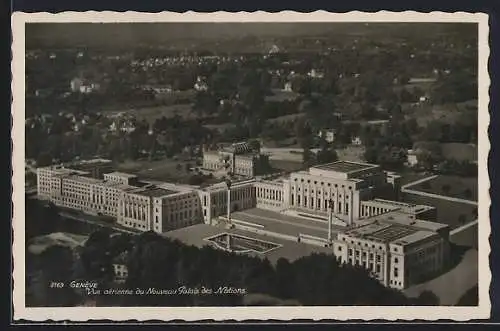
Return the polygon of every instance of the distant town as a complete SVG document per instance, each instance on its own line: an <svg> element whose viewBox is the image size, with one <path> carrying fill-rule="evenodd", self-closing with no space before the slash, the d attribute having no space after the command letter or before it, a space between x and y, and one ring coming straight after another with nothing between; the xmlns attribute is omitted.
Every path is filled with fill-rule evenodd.
<svg viewBox="0 0 500 331"><path fill-rule="evenodd" d="M130 47L82 47L65 44L46 46L26 38L26 212L28 300L33 306L56 305L364 305L477 305L477 220L478 216L477 145L477 32L473 26L422 24L429 33L415 34L412 25L371 27L359 25L355 34L331 33L291 38L284 36L238 39L192 41L193 48L173 41L168 49L146 45ZM43 283L57 274L61 284L78 279L99 284L100 288L143 288L151 293L174 288L241 288L222 297L178 296L93 295L71 288L46 290Z"/></svg>

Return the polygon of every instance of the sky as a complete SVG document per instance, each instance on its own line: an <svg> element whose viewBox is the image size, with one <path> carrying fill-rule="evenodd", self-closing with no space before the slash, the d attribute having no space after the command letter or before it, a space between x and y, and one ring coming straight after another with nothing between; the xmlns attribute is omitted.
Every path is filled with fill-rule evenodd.
<svg viewBox="0 0 500 331"><path fill-rule="evenodd" d="M71 46L80 44L95 45L119 45L123 46L141 43L150 44L159 44L181 39L218 39L239 38L247 36L268 37L303 36L310 35L371 33L375 30L391 33L419 33L418 31L424 29L432 34L444 30L471 30L462 24L458 24L415 23L372 23L368 25L364 23L29 23L26 28L26 41L27 47L54 45L59 46Z"/></svg>

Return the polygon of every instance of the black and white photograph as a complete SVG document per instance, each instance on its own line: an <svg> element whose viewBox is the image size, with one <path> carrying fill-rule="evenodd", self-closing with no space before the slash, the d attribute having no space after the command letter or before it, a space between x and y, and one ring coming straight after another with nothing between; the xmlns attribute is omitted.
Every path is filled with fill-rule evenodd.
<svg viewBox="0 0 500 331"><path fill-rule="evenodd" d="M490 317L489 217L488 140L488 18L486 14L360 13L335 14L325 13L230 14L155 14L107 13L13 14L13 150L14 313L25 320L87 320L93 318L117 320L285 319L302 318L339 319L442 319L465 320Z"/></svg>

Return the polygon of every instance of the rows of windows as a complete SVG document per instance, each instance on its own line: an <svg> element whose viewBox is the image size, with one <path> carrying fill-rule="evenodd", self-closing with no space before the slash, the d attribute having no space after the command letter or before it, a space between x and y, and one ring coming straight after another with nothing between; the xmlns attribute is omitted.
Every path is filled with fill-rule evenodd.
<svg viewBox="0 0 500 331"><path fill-rule="evenodd" d="M324 182L319 182L315 180L306 179L308 180L306 180L302 178L300 181L302 183L307 183L309 184L313 183L314 185L318 185L318 183L322 186L332 187L331 186L338 188L336 187L346 188L346 187L350 190L354 189L353 188L352 186L347 186L344 184L336 184L326 183L326 186ZM298 178L294 178L294 182L299 182Z"/></svg>
<svg viewBox="0 0 500 331"><path fill-rule="evenodd" d="M365 268L378 274L381 272L381 264L377 263L377 264L372 263L374 262L367 262L363 261L360 259L355 259L351 257L351 258L348 259L348 263L352 265L357 265Z"/></svg>
<svg viewBox="0 0 500 331"><path fill-rule="evenodd" d="M391 210L387 208L386 208L370 206L362 206L361 209L361 216L373 216L382 214L387 212Z"/></svg>

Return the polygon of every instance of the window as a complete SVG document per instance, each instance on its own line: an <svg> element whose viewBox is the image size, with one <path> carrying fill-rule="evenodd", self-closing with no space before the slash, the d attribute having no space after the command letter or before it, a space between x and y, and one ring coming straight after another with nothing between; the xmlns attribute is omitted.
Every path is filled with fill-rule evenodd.
<svg viewBox="0 0 500 331"><path fill-rule="evenodd" d="M394 263L398 263L398 259L397 256L394 260Z"/></svg>
<svg viewBox="0 0 500 331"><path fill-rule="evenodd" d="M381 267L378 263L376 266L376 271L378 274L381 270Z"/></svg>
<svg viewBox="0 0 500 331"><path fill-rule="evenodd" d="M394 268L394 277L399 277L399 272L398 268Z"/></svg>
<svg viewBox="0 0 500 331"><path fill-rule="evenodd" d="M342 247L340 245L338 248L338 251L342 251Z"/></svg>

